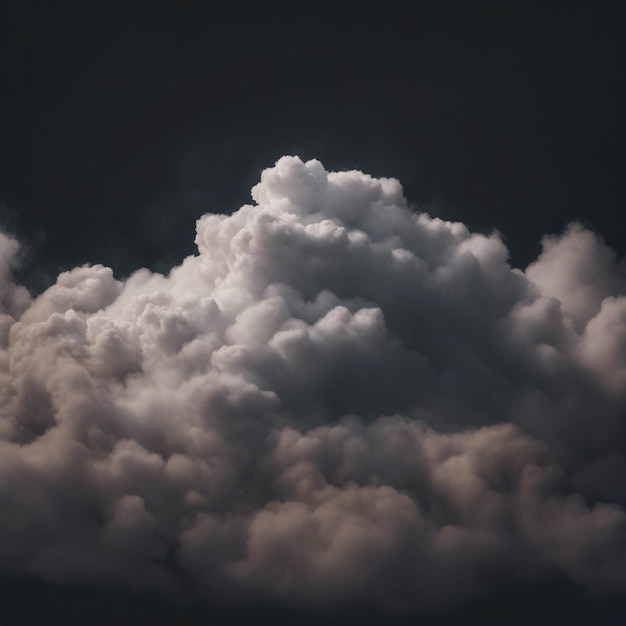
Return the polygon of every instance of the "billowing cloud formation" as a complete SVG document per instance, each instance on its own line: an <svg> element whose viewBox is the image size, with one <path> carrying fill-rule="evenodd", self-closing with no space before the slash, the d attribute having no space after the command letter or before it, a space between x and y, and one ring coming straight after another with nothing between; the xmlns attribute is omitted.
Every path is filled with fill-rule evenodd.
<svg viewBox="0 0 626 626"><path fill-rule="evenodd" d="M85 266L60 275L55 285L33 300L9 279L16 242L0 237L1 362L0 471L0 568L53 580L171 590L183 587L213 599L262 599L318 608L364 600L392 610L443 606L484 591L501 576L526 578L557 572L598 591L626 591L626 279L612 252L592 233L574 224L560 237L545 239L542 255L523 272L508 266L506 248L498 235L485 236L408 209L399 182L355 172L326 172L319 162L284 156L251 191L255 202L229 216L207 214L197 221L198 252L165 276L141 270L121 282L105 266Z"/></svg>

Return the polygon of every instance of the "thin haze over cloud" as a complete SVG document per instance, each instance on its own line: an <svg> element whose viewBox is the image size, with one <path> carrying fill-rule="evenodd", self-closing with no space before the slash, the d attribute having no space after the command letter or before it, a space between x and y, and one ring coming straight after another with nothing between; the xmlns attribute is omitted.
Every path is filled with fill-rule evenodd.
<svg viewBox="0 0 626 626"><path fill-rule="evenodd" d="M541 255L524 271L512 268L501 236L472 233L464 224L447 222L409 209L398 180L373 178L358 171L327 172L319 161L283 156L252 190L254 202L229 215L206 214L197 221L197 254L186 258L166 276L141 269L122 282L100 264L60 273L55 284L34 299L11 279L11 263L19 246L10 236L0 236L1 367L0 374L0 566L4 572L26 574L65 584L86 583L175 592L182 589L213 600L231 602L265 600L303 607L327 608L367 601L385 610L438 609L488 591L502 577L530 580L556 572L596 592L626 592L626 461L624 416L626 407L626 276L615 256L594 233L574 223L561 235L545 237Z"/></svg>

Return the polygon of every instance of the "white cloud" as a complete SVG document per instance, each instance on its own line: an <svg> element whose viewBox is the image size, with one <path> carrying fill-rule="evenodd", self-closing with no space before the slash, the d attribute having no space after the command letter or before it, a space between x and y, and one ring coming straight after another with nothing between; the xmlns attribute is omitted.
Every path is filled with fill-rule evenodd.
<svg viewBox="0 0 626 626"><path fill-rule="evenodd" d="M372 178L360 172L326 172L319 162L284 156L252 190L255 202L230 215L205 215L197 221L198 252L164 277L142 269L121 283L103 266L86 266L61 274L55 284L33 301L11 281L10 268L18 244L3 235L0 239L0 293L5 341L0 356L0 567L60 581L175 589L182 578L202 595L235 601L264 597L298 605L330 606L364 599L392 610L446 605L483 591L503 574L527 575L556 570L593 589L623 591L626 578L626 495L615 474L625 463L623 415L626 399L625 282L614 256L595 235L574 224L560 237L545 238L542 256L524 272L510 268L501 238L472 233L464 226L410 211L397 180Z"/></svg>

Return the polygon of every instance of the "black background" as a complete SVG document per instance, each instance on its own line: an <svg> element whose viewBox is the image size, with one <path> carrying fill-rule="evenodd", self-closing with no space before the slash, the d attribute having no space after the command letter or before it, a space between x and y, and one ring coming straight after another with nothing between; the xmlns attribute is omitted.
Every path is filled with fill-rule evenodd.
<svg viewBox="0 0 626 626"><path fill-rule="evenodd" d="M52 281L58 270L87 262L108 264L121 276L143 265L164 271L193 250L194 222L203 212L230 212L249 200L249 191L263 169L285 153L320 159L328 169L353 168L402 180L409 202L447 219L460 220L479 230L500 229L517 265L523 266L539 252L542 233L559 231L574 218L599 231L620 254L624 250L624 157L624 17L621 3L474 3L321 2L285 0L281 2L147 3L12 2L2 23L4 74L0 187L4 227L17 234L28 248L22 278L39 289Z"/></svg>

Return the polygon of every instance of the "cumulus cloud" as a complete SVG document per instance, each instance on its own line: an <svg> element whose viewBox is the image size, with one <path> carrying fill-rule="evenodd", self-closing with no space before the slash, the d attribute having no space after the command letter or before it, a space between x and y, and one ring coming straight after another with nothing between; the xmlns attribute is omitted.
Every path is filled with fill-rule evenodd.
<svg viewBox="0 0 626 626"><path fill-rule="evenodd" d="M17 242L0 235L0 395L0 569L66 583L110 584L175 592L183 587L216 601L266 600L306 607L329 607L365 601L389 610L439 608L484 592L500 577L527 578L556 572L597 591L626 591L626 437L626 282L623 269L598 236L577 225L544 240L542 255L524 271L510 267L504 241L409 209L398 180L373 178L358 171L328 173L319 162L283 156L252 190L253 202L230 215L205 214L197 222L197 255L186 258L166 276L141 269L122 282L103 266L84 266L61 274L53 286L33 300L10 278Z"/></svg>

